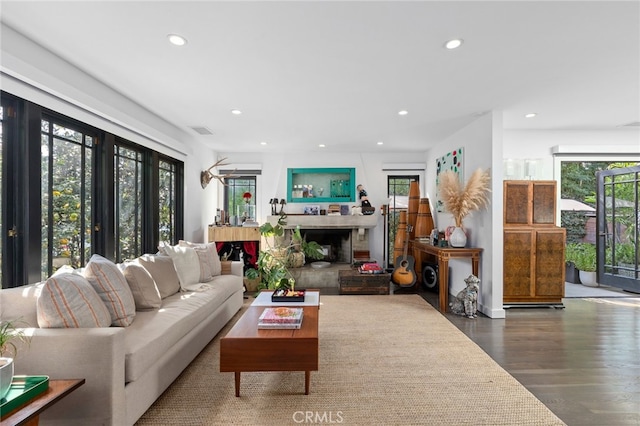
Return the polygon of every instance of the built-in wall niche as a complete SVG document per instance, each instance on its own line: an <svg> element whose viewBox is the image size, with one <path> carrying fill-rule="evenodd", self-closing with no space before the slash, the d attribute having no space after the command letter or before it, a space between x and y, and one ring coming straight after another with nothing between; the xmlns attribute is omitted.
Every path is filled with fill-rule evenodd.
<svg viewBox="0 0 640 426"><path fill-rule="evenodd" d="M302 203L343 203L355 201L355 168L288 168L287 191L287 202Z"/></svg>

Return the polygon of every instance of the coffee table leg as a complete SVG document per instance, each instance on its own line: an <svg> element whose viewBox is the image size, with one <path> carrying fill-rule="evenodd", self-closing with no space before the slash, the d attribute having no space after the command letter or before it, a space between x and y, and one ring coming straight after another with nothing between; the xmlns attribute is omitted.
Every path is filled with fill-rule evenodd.
<svg viewBox="0 0 640 426"><path fill-rule="evenodd" d="M235 373L235 396L238 397L240 396L240 386L241 372L237 371Z"/></svg>
<svg viewBox="0 0 640 426"><path fill-rule="evenodd" d="M310 381L310 371L305 371L305 395L309 395Z"/></svg>

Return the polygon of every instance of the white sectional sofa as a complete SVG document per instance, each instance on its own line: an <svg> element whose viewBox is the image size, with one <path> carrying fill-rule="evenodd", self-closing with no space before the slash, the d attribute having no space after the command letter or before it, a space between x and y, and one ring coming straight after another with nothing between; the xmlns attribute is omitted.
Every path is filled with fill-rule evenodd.
<svg viewBox="0 0 640 426"><path fill-rule="evenodd" d="M51 378L84 378L86 383L40 416L42 425L133 425L243 305L242 263L233 261L230 273L217 275L203 285L190 286L191 291L183 289L171 295L164 295L158 308L137 310L129 326L86 327L82 328L43 328L35 326L43 321L39 299L46 282L23 287L0 290L0 319L20 319L34 326L27 331L33 336L29 347L21 347L15 361L15 374L47 375ZM166 276L159 277L156 272L155 280L166 280ZM122 271L124 265L118 265Z"/></svg>

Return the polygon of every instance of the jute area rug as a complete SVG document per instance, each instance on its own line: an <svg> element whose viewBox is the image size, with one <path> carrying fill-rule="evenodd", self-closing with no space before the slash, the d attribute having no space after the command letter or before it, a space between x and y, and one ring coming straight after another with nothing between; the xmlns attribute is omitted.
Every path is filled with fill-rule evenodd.
<svg viewBox="0 0 640 426"><path fill-rule="evenodd" d="M304 395L304 372L276 372L242 373L240 397L234 397L234 373L219 373L219 340L244 311L252 299L246 301L245 306L142 417L137 425L288 425L318 423L356 425L564 425L562 421L444 317L417 295L394 295L390 296L322 296L319 321L320 355L319 371L311 373L310 395Z"/></svg>

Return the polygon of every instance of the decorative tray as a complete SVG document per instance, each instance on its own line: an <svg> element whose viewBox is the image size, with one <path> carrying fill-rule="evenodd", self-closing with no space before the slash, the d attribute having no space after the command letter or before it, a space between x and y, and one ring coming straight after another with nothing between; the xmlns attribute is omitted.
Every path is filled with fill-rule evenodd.
<svg viewBox="0 0 640 426"><path fill-rule="evenodd" d="M280 290L275 290L272 294L271 298L272 302L303 302L305 299L305 290L294 290L296 291L279 289Z"/></svg>
<svg viewBox="0 0 640 426"><path fill-rule="evenodd" d="M4 413L8 413L19 407L47 390L49 386L49 376L28 376L14 375L9 391L5 397L0 400L0 412Z"/></svg>

